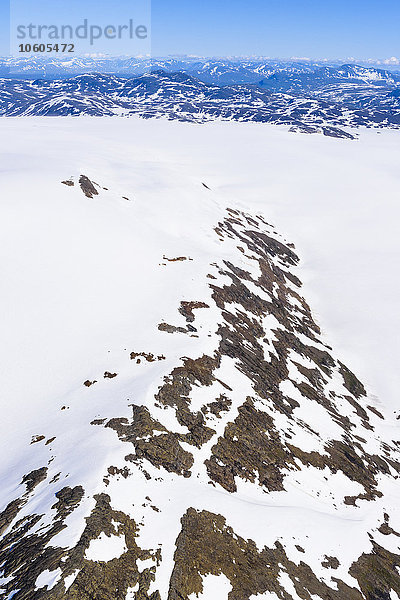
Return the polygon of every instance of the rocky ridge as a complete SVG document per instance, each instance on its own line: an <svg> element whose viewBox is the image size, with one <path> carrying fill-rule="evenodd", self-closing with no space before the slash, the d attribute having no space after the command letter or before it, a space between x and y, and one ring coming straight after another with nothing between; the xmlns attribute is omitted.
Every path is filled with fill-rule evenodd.
<svg viewBox="0 0 400 600"><path fill-rule="evenodd" d="M204 298L184 298L176 308L176 322L157 329L164 335L204 338L204 350L195 357L183 356L173 368L155 348L133 348L128 359L148 370L157 365L156 393L134 398L130 418L116 414L112 419L97 418L91 425L113 435L119 449L118 459L106 469L92 497L84 481L75 487L64 486L62 473L50 477L51 461L26 474L16 487L15 496L0 513L1 598L19 600L145 600L191 600L201 596L206 576L226 577L230 600L249 600L258 597L285 600L391 600L400 594L400 548L397 513L391 495L400 473L399 444L386 417L355 375L344 365L327 344L302 293L296 270L299 260L293 245L285 241L263 217L228 208L223 218L218 218L212 235L221 242L204 284ZM102 187L81 174L79 181L84 202L96 202ZM123 544L112 559L93 553L94 542ZM71 527L79 533L70 545L57 544L57 536ZM35 506L46 496L50 508L47 514L36 513ZM81 394L96 393L96 387L84 384ZM38 438L30 450L53 441ZM111 385L119 376L112 372Z"/></svg>

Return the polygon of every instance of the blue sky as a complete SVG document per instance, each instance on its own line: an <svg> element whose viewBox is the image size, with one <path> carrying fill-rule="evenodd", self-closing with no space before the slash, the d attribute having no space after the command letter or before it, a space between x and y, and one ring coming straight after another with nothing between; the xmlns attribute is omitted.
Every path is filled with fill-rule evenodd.
<svg viewBox="0 0 400 600"><path fill-rule="evenodd" d="M175 54L190 54L212 56L237 55L260 55L274 57L346 58L351 56L357 59L400 57L400 0L338 0L329 2L325 0L197 0L153 0L151 4L152 12L152 53L156 56ZM46 22L46 10L39 10L44 5L58 6L59 17L66 21L72 14L78 19L94 15L99 24L105 24L112 18L115 23L124 21L135 5L133 1L71 0L26 0L34 10L35 16ZM8 54L9 0L0 0L0 55ZM10 0L15 3L24 0Z"/></svg>

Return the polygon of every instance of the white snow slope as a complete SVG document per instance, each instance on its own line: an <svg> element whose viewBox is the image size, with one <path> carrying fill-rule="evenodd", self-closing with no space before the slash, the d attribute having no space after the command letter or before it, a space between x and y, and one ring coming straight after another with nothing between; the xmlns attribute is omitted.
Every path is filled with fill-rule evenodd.
<svg viewBox="0 0 400 600"><path fill-rule="evenodd" d="M143 519L154 511L154 521L139 536L141 548L153 548L162 543L163 560L152 587L166 599L179 520L188 506L224 514L238 535L255 540L259 548L291 533L294 542L284 544L288 556L296 561L295 541L306 549L308 562L320 578L340 577L351 586L356 582L347 572L353 560L369 548L366 530L376 527L385 510L390 512L391 526L400 529L399 496L393 482L382 478L383 500L337 509L331 493L358 495L360 486L336 472L330 493L324 491L323 474L312 467L288 476L288 491L283 500L277 492L266 497L242 481L235 496L206 484L201 469L203 450L199 454L197 480L163 473L173 492L170 497L157 489L157 468L150 472L152 479L114 480L104 489L103 477L110 465L122 466L128 450L112 429L90 425L93 419L130 418L132 403L147 401L156 393L162 379L184 357L197 357L212 350L217 335L213 326L217 312L196 310L196 326L208 334L197 337L159 332L158 323L186 324L176 310L182 300L209 302L204 282L215 258L230 260L231 250L212 231L228 207L266 218L287 241L294 242L302 263L295 274L305 283L301 293L310 303L327 344L333 346L335 353L367 386L370 403L388 418L384 425L374 425L382 439L398 437L399 344L400 337L399 294L400 138L397 132L361 130L357 142L291 133L280 127L243 123L212 122L202 126L159 120L100 118L10 118L0 120L0 252L1 410L0 465L2 506L13 500L23 475L48 463L49 479L61 472L63 486L85 485L85 499L70 517L69 526L52 540L52 545L73 546L80 537L86 517L94 505L93 495L103 491L111 495L114 509L130 514L133 493L143 498ZM305 452L321 449L320 442L336 435L334 422L307 408L306 398L296 416L318 431L321 439L292 431ZM89 560L108 560L123 554L126 540L115 541L116 531L91 542ZM55 499L39 486L33 500L21 510L18 519L33 513L49 515ZM218 586L210 574L199 597L209 600L226 598L231 588L222 575ZM341 547L341 568L333 573L320 568L321 558ZM100 194L91 199L84 196L77 183L80 173L99 184ZM185 431L170 410L160 410L159 421L173 432ZM131 351L164 355L165 359L137 364L128 357ZM227 383L243 395L253 393L239 377L227 370ZM51 587L58 582L52 570L37 582ZM161 515L149 507L145 497L151 498ZM264 523L266 506L275 514ZM193 392L192 405L205 402ZM60 184L73 176L75 187ZM218 436L223 433L224 421L216 424ZM185 256L188 260L172 262L166 259ZM98 382L91 387L82 386L85 380ZM274 598L273 591L256 597ZM118 377L103 378L106 371ZM371 453L377 451L371 436ZM133 587L126 598L135 598Z"/></svg>

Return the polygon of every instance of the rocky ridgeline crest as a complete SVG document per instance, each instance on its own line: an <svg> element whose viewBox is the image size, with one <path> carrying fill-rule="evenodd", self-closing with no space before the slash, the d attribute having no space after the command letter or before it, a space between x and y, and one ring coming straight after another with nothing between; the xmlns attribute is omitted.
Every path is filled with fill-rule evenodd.
<svg viewBox="0 0 400 600"><path fill-rule="evenodd" d="M247 600L268 591L280 600L320 598L324 600L390 600L391 589L400 595L398 533L390 525L390 514L380 513L373 527L363 532L366 550L356 554L343 571L342 545L333 546L329 537L321 541L326 545L317 571L310 548L322 534L310 525L308 542L289 529L264 546L234 529L229 507L251 497L250 510L262 507L262 517L274 527L274 499L281 505L293 501L292 490L305 488L315 510L354 519L363 506L375 503L384 496L384 481L396 480L400 471L399 442L383 436L384 417L371 402L363 385L324 342L307 302L301 295L301 283L295 273L299 260L292 245L285 242L261 216L252 216L230 208L213 231L225 249L225 256L209 266L207 299L183 300L176 308L177 319L185 318L186 328L174 324L159 328L161 335L203 335L199 322L210 312L217 340L212 350L195 358L186 357L160 377L153 399L133 404L131 418L96 419L92 424L111 431L124 449L123 463L109 466L103 477L104 489L93 497L94 508L87 514L78 541L72 548L60 547L51 540L66 527L85 496L85 483L70 489L57 480L49 483L46 465L24 476L18 495L0 514L1 538L0 550L3 578L1 597L17 600L191 600L202 592L204 576L224 574L230 584L229 600ZM90 560L86 555L91 542L102 535L125 539L123 554L108 561ZM20 519L19 514L40 492L55 494L50 516L33 513ZM155 349L131 351L130 360L147 368L167 362ZM141 542L141 531L157 529L160 542L149 548ZM130 494L131 513L114 508L116 489L121 496ZM160 589L158 575L169 555L168 584ZM174 519L175 539L162 538L163 524ZM37 585L38 577L46 571L57 574L52 585ZM80 185L86 196L96 188L81 177ZM213 496L202 505L198 498L202 489ZM226 513L211 510L225 497ZM184 490L187 503L179 514L180 490ZM161 506L167 497L171 498L170 510ZM247 504L241 518L246 522Z"/></svg>

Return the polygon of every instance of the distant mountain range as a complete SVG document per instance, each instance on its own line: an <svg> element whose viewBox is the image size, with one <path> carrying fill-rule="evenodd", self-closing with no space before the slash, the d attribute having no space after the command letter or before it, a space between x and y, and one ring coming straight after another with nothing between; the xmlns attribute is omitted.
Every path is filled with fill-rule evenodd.
<svg viewBox="0 0 400 600"><path fill-rule="evenodd" d="M27 78L42 78L59 79L87 73L102 73L128 77L138 76L144 73L159 70L170 72L185 72L207 83L226 85L257 83L262 79L269 80L262 82L269 86L275 82L276 86L285 85L289 87L297 83L304 87L308 86L312 89L321 82L328 80L344 81L357 80L361 82L382 81L396 83L400 82L400 72L384 70L373 66L363 66L352 64L311 62L298 60L242 59L213 59L184 57L178 58L93 57L81 57L67 56L60 58L49 56L28 56L18 58L14 57L0 58L0 77Z"/></svg>
<svg viewBox="0 0 400 600"><path fill-rule="evenodd" d="M261 78L266 77L280 70L292 70L300 72L312 72L314 68L320 66L290 61L266 60L249 60L182 58L144 58L125 57L121 58L83 57L76 57L66 56L61 59L56 57L27 56L22 58L0 58L0 77L55 78L63 78L85 73L96 72L111 74L120 76L131 77L155 70L164 70L168 72L184 72L198 78L207 83L215 83L223 85L253 83L257 83Z"/></svg>
<svg viewBox="0 0 400 600"><path fill-rule="evenodd" d="M197 60L165 59L161 60L117 59L66 59L62 61L42 58L4 59L0 63L0 115L12 116L31 115L139 115L146 118L155 117L200 122L215 119L265 122L288 125L296 130L313 133L318 132L339 137L355 137L346 129L360 127L398 127L400 123L400 74L376 68L353 65L325 66L314 64L251 61Z"/></svg>

